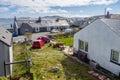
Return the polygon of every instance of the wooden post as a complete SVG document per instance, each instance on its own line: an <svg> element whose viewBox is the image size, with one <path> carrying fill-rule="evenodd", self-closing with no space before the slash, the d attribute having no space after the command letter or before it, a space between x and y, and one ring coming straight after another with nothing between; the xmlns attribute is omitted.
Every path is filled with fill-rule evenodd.
<svg viewBox="0 0 120 80"><path fill-rule="evenodd" d="M28 58L26 61L26 69L29 74L30 72L30 60Z"/></svg>
<svg viewBox="0 0 120 80"><path fill-rule="evenodd" d="M4 76L6 77L7 76L6 71L6 65L4 60Z"/></svg>
<svg viewBox="0 0 120 80"><path fill-rule="evenodd" d="M28 71L30 74L30 58L28 61Z"/></svg>

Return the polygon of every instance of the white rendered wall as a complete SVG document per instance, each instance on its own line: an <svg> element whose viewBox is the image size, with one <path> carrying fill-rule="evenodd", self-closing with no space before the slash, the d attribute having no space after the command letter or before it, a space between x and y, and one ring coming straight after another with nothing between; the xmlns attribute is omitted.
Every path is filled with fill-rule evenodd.
<svg viewBox="0 0 120 80"><path fill-rule="evenodd" d="M74 35L74 48L77 50L79 50L79 42L78 44L79 39L84 41L88 42L88 58L94 60L100 64L101 66L110 71L114 73L115 74L119 75L120 69L120 65L118 65L114 63L110 62L111 53L111 49L113 49L120 52L120 37L114 32L105 24L100 20L98 20L94 22L88 26L78 32ZM120 62L120 54L119 56L119 64Z"/></svg>

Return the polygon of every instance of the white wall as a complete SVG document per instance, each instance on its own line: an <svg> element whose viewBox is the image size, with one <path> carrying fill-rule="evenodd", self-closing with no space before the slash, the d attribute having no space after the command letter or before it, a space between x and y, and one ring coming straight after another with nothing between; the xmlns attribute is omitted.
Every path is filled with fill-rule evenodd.
<svg viewBox="0 0 120 80"><path fill-rule="evenodd" d="M39 32L39 30L40 32L39 27L35 27L35 32Z"/></svg>
<svg viewBox="0 0 120 80"><path fill-rule="evenodd" d="M120 65L118 65L114 63L110 62L111 50L112 49L116 50L120 52L120 37L115 33L106 25L102 22L102 21L98 20L94 22L80 31L75 34L74 37L74 47L77 51L79 47L78 44L79 39L84 41L88 42L88 58L94 60L100 64L101 66L114 73L118 75L120 71ZM120 62L120 54L119 56L119 64Z"/></svg>
<svg viewBox="0 0 120 80"><path fill-rule="evenodd" d="M15 23L15 31L17 35L18 33L18 25L16 21Z"/></svg>
<svg viewBox="0 0 120 80"><path fill-rule="evenodd" d="M51 31L51 27L47 27L47 31Z"/></svg>
<svg viewBox="0 0 120 80"><path fill-rule="evenodd" d="M12 61L13 63L13 47L11 45L9 48L9 55L10 59L9 57L11 63ZM10 65L10 74L12 74L12 65Z"/></svg>

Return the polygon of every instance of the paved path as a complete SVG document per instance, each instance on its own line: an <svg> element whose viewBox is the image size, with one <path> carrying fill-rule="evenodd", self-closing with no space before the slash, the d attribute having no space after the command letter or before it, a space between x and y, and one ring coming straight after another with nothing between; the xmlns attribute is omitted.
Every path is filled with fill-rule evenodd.
<svg viewBox="0 0 120 80"><path fill-rule="evenodd" d="M68 47L70 46L65 46L65 49L63 51L64 53L69 55L73 55L73 48Z"/></svg>
<svg viewBox="0 0 120 80"><path fill-rule="evenodd" d="M43 32L39 33L33 33L32 36L32 40L34 40L39 37L43 35L46 35L50 33L48 32ZM22 41L20 42L24 41L25 37L24 35L21 36L13 37L13 42L15 42Z"/></svg>
<svg viewBox="0 0 120 80"><path fill-rule="evenodd" d="M74 60L75 60L81 64L85 64L83 62L76 57L71 55L73 55L73 48L72 51L68 52L70 51L67 49L71 48L68 46L67 45L63 51L65 55L73 59Z"/></svg>

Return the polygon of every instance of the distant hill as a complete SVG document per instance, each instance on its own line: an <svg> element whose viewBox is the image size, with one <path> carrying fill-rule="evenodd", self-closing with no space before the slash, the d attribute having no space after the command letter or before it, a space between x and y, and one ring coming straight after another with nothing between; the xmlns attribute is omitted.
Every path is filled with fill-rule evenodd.
<svg viewBox="0 0 120 80"><path fill-rule="evenodd" d="M43 17L41 18L63 18L65 17L57 16L45 16Z"/></svg>
<svg viewBox="0 0 120 80"><path fill-rule="evenodd" d="M30 19L32 17L20 17L17 19Z"/></svg>
<svg viewBox="0 0 120 80"><path fill-rule="evenodd" d="M120 19L120 14L110 14L110 19ZM98 19L103 18L105 18L105 15L99 15L90 17L88 17L93 19L94 18Z"/></svg>

